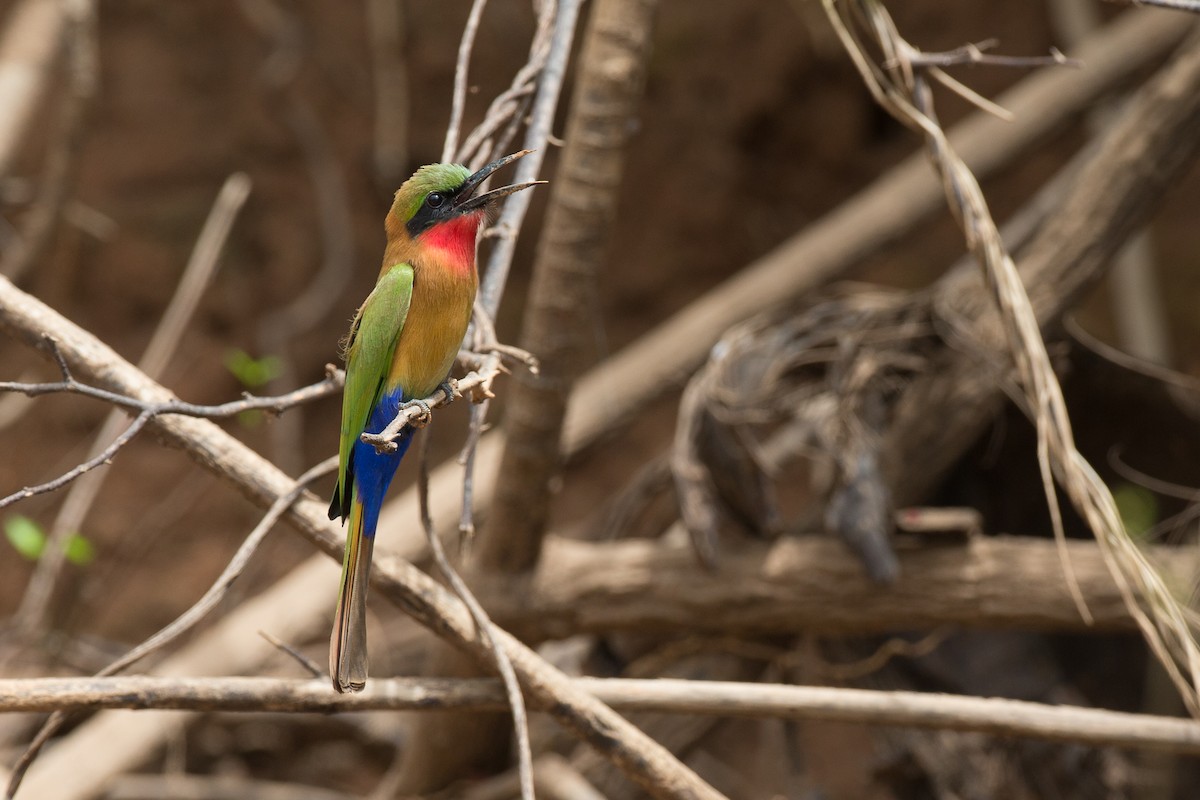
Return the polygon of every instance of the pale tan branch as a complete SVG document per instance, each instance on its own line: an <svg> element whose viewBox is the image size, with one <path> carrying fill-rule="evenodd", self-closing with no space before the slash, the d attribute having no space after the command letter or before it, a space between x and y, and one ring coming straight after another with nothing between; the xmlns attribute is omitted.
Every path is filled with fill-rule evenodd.
<svg viewBox="0 0 1200 800"><path fill-rule="evenodd" d="M233 225L251 190L251 180L244 172L230 174L223 184L204 223L175 291L138 364L147 375L157 379L166 367L214 276ZM52 616L54 593L64 563L65 541L73 532L80 530L96 498L100 495L108 472L96 471L73 484L51 527L46 557L40 559L15 618L19 628L28 632L44 629ZM89 457L93 463L105 463L139 431L149 411L144 409L133 425L126 426L126 416L115 408L110 411L91 445Z"/></svg>
<svg viewBox="0 0 1200 800"><path fill-rule="evenodd" d="M596 291L596 278L605 256L620 187L625 150L642 91L657 3L652 0L597 0L589 18L567 127L566 142L551 191L549 210L538 247L521 333L521 346L539 354L541 374L517 377L510 389L505 424L507 439L500 480L492 502L491 535L483 538L478 549L479 567L517 572L534 566L549 514L551 482L561 469L559 446L568 396L583 367L593 330L584 322Z"/></svg>
<svg viewBox="0 0 1200 800"><path fill-rule="evenodd" d="M914 50L900 35L882 3L871 0L824 0L828 15L868 88L887 112L924 136L929 156L945 185L947 201L984 273L990 305L997 309L1003 336L993 336L990 327L975 330L992 342L1001 339L1028 414L1035 422L1042 481L1067 583L1085 618L1090 612L1075 586L1072 563L1067 557L1056 482L1092 530L1116 582L1149 647L1167 671L1193 715L1200 716L1200 643L1188 614L1127 534L1112 494L1076 448L1070 418L1040 330L1042 322L1032 302L1037 293L1058 292L1059 303L1071 296L1062 283L1032 281L1021 275L1001 239L977 180L939 125L926 75L907 59ZM1077 277L1090 267L1092 276L1150 209L1197 150L1194 133L1200 117L1200 29L1195 27L1175 58L1144 87L1112 128L1053 224L1047 225L1031 247L1034 252L1051 237L1063 237L1048 258L1059 276ZM1070 248L1083 249L1072 271L1060 268ZM886 69L867 53L877 50L897 68ZM1104 188L1103 198L1080 190L1097 182ZM1087 206L1092 213L1078 215L1080 206ZM994 345L980 352L995 353Z"/></svg>
<svg viewBox="0 0 1200 800"><path fill-rule="evenodd" d="M567 677L508 634L498 631L497 637L531 698L550 705L556 719L608 757L632 779L657 797L722 797L666 751L604 705L572 688ZM36 347L49 332L72 367L117 392L153 402L168 402L172 395L94 337L5 280L0 280L0 329ZM209 421L174 415L156 416L152 423L165 440L184 449L194 460L240 489L254 502L266 506L293 487L292 479ZM487 663L487 646L460 601L412 565L381 552L372 571L373 585L417 620ZM332 557L340 560L343 547L342 533L327 519L323 503L306 496L290 507L288 519L298 531Z"/></svg>
<svg viewBox="0 0 1200 800"><path fill-rule="evenodd" d="M1200 724L1189 720L1012 700L911 692L673 679L620 679L576 678L572 686L624 711L648 711L725 716L823 720L965 731L1176 752L1200 755ZM294 680L267 678L117 678L56 678L0 680L0 711L35 711L108 708L251 712L431 711L453 709L495 710L505 708L505 691L498 679L373 679L364 693L339 695L329 691L326 680Z"/></svg>
<svg viewBox="0 0 1200 800"><path fill-rule="evenodd" d="M785 303L813 287L840 276L864 258L922 222L943 206L942 186L920 153L899 164L842 206L743 269L591 373L583 377L569 405L563 437L568 450L595 439L639 409L644 403L681 383L702 362L721 333L738 321ZM1073 55L1088 65L1084 70L1047 70L1031 76L997 99L1016 119L1011 124L979 112L950 130L949 139L979 179L987 177L1081 112L1118 82L1151 63L1182 40L1188 31L1174 19L1150 10L1128 13L1081 45Z"/></svg>
<svg viewBox="0 0 1200 800"><path fill-rule="evenodd" d="M822 536L788 537L773 545L753 544L723 554L717 576L700 567L689 547L644 540L592 543L549 537L542 562L529 581L514 588L510 582L489 584L480 576L475 589L495 621L527 640L536 641L581 633L635 632L746 635L816 634L846 635L952 626L1053 631L1134 630L1135 624L1095 542L1071 541L1066 544L1079 586L1094 618L1090 627L1080 616L1062 577L1054 541L1029 537L973 537L957 543L931 544L918 538L899 540L900 578L887 588L871 581L854 555L837 539ZM1200 557L1186 549L1161 547L1150 550L1148 555L1178 586L1189 586L1200 565Z"/></svg>
<svg viewBox="0 0 1200 800"><path fill-rule="evenodd" d="M161 800L166 797L175 800L360 800L360 796L346 792L287 782L267 781L229 775L207 776L173 773L156 775L123 775L106 789L104 800Z"/></svg>
<svg viewBox="0 0 1200 800"><path fill-rule="evenodd" d="M0 103L6 112L0 116L0 177L8 177L26 131L46 93L53 66L61 51L64 40L64 32L69 21L69 8L57 0L23 0L9 13L3 38L0 42Z"/></svg>
<svg viewBox="0 0 1200 800"><path fill-rule="evenodd" d="M619 426L630 415L683 382L705 358L721 333L730 326L776 304L783 304L843 274L864 258L929 218L942 205L942 188L920 153L895 167L846 203L717 286L634 343L582 377L569 401L561 445L568 459ZM998 99L1018 116L1011 124L979 112L950 130L950 138L979 177L990 175L1090 106L1099 97L1180 42L1187 32L1167 16L1149 10L1129 12L1088 40L1073 54L1089 65L1086 70L1052 70L1030 76ZM483 435L474 461L476 511L486 511L498 470L504 440L498 432ZM435 518L457 518L460 506L461 468L449 462L432 471L431 488ZM407 493L385 506L380 526L412 533L394 545L415 558L423 546L420 532L407 523L416 513L415 493ZM919 479L925 470L907 470L908 479Z"/></svg>

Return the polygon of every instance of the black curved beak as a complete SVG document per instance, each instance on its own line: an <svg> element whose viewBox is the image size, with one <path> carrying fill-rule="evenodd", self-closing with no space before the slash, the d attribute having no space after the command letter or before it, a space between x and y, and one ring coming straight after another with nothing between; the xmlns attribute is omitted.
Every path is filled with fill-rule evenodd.
<svg viewBox="0 0 1200 800"><path fill-rule="evenodd" d="M506 196L533 186L546 183L548 181L540 180L504 186L473 197L474 192L492 173L534 151L522 150L496 160L484 166L469 177L458 192L454 208L456 212L464 213L485 207Z"/></svg>

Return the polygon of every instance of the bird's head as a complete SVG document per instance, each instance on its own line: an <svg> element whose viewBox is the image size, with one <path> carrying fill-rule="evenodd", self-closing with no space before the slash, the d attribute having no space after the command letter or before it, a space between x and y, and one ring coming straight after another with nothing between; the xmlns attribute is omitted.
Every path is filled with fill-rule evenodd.
<svg viewBox="0 0 1200 800"><path fill-rule="evenodd" d="M546 181L535 181L505 186L480 193L480 186L496 171L533 151L523 150L496 160L473 173L463 165L444 163L427 165L420 168L397 190L388 222L390 231L392 226L402 226L407 237L414 240L449 223L458 223L451 227L458 229L470 228L471 237L489 209L501 198Z"/></svg>

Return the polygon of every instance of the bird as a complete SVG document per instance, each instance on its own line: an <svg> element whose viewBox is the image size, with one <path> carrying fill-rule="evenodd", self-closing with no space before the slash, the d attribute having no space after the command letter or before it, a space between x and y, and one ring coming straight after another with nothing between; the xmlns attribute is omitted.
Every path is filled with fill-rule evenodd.
<svg viewBox="0 0 1200 800"><path fill-rule="evenodd" d="M330 519L341 519L347 528L341 580L330 645L330 676L338 693L362 691L367 680L366 605L370 564L381 506L391 481L411 441L414 428L406 427L395 441L395 451L382 453L359 439L363 433L380 433L396 416L402 404L419 403L446 382L470 322L479 280L475 262L478 231L502 198L545 181L522 182L480 193L481 186L494 172L533 151L527 149L495 160L473 173L460 164L440 163L421 166L396 192L385 222L387 241L377 284L357 311L342 347L346 365L340 431L338 476L329 510Z"/></svg>

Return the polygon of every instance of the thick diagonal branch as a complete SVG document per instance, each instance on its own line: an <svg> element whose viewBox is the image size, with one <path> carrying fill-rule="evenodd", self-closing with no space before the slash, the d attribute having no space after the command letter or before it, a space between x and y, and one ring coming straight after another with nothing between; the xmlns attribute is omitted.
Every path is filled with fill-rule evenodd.
<svg viewBox="0 0 1200 800"><path fill-rule="evenodd" d="M499 644L506 650L521 681L533 698L548 705L559 721L612 760L633 779L657 797L717 797L721 796L659 746L602 703L572 687L568 678L508 634L499 631ZM34 347L51 334L75 371L112 390L147 400L169 400L171 393L135 368L96 338L4 280L0 279L0 329ZM200 464L236 487L263 508L290 489L293 481L273 465L209 421L182 416L156 417L154 428L169 443L183 449ZM430 629L488 663L488 648L460 601L411 564L395 558L380 557L371 574L376 589ZM294 505L287 518L294 528L336 560L342 558L342 534L328 520L322 503L309 496Z"/></svg>

